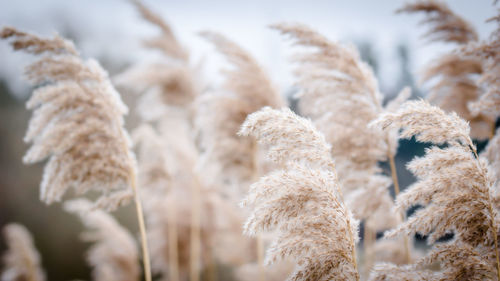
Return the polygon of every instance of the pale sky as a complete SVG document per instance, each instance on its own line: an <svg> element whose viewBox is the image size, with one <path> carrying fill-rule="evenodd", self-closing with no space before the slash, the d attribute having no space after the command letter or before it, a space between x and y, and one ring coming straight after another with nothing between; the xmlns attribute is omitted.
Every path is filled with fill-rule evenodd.
<svg viewBox="0 0 500 281"><path fill-rule="evenodd" d="M404 41L410 43L412 54L412 72L417 73L428 62L449 47L435 44L428 46L420 37L425 30L416 26L422 17L418 15L395 15L394 11L405 2L397 0L329 0L314 1L284 0L272 1L256 0L250 1L206 0L160 1L148 0L144 2L168 21L182 42L190 51L195 62L204 57L209 80L223 63L217 56L212 47L197 36L197 32L204 30L218 31L235 41L253 54L279 87L284 90L294 82L291 75L292 66L286 61L291 49L289 44L276 32L267 28L268 24L284 21L302 22L311 26L331 39L345 42L354 41L372 41L380 60L381 84L390 87L396 78L399 65L396 58L395 47L399 42ZM155 29L143 21L127 0L0 0L0 26L9 25L46 35L56 31L63 32L68 29L77 32L79 39L78 46L85 56L101 57L106 55L116 62L123 63L143 59L146 53L140 48L140 39L155 33ZM481 37L485 39L496 26L484 23L485 19L494 16L496 12L491 0L449 0L450 7L475 25ZM29 56L13 53L4 42L0 42L0 75L9 79L12 88L19 93L26 89L26 84L20 77L23 67L29 60Z"/></svg>

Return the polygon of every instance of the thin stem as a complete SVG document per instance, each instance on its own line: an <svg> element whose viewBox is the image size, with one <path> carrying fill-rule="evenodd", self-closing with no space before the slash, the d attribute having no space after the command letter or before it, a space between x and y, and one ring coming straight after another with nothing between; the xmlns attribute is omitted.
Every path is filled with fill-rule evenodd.
<svg viewBox="0 0 500 281"><path fill-rule="evenodd" d="M175 200L169 203L167 207L168 209L168 230L167 228L168 234L168 244L169 266L169 277L170 281L179 281L179 275L178 252L178 235L177 230L176 211Z"/></svg>
<svg viewBox="0 0 500 281"><path fill-rule="evenodd" d="M346 220L348 232L348 236L350 244L352 248L351 254L351 258L354 266L354 270L357 274L356 276L356 280L359 281L359 276L357 262L356 255L356 247L351 227L350 219L346 215ZM340 198L340 201L343 206L345 206L344 201L343 194L341 190L339 185L337 184L336 186L337 192ZM335 179L338 180L338 176L336 170L335 165L332 163L330 168L333 172Z"/></svg>
<svg viewBox="0 0 500 281"><path fill-rule="evenodd" d="M397 168L395 162L394 155L389 151L388 150L388 155L390 166L391 171L391 175L394 187L395 193L395 197L399 196L400 190L399 183L397 173ZM409 240L407 236L404 236L404 253L406 261L406 263L410 263L411 261L410 249ZM402 221L404 221L406 215L402 212L400 212L400 216Z"/></svg>
<svg viewBox="0 0 500 281"><path fill-rule="evenodd" d="M498 252L498 243L497 232L496 228L494 224L494 213L492 208L491 199L488 191L489 206L490 218L491 216L490 222L490 226L492 229L494 238L495 250L496 261L497 273L497 280L500 280L500 260Z"/></svg>
<svg viewBox="0 0 500 281"><path fill-rule="evenodd" d="M261 281L265 281L264 266L264 245L262 235L259 233L256 238L257 243L257 255L259 271L259 280Z"/></svg>
<svg viewBox="0 0 500 281"><path fill-rule="evenodd" d="M492 229L495 247L496 266L497 272L497 280L500 280L500 260L498 250L498 243L497 230L495 224L495 218L493 209L492 205L492 200L489 192L490 188L489 187L487 192L488 200L488 206L490 217L490 222L489 220L490 228ZM472 151L473 152L476 159L476 163L478 164L478 167L483 174L485 178L483 166L482 166L478 156L476 148L472 141L471 142L470 138L468 139L469 143L469 147Z"/></svg>
<svg viewBox="0 0 500 281"><path fill-rule="evenodd" d="M196 175L194 175L195 179L195 183L192 190L191 229L190 239L191 243L190 254L190 281L199 281L199 271L200 249L201 245L200 236L200 212L201 214L200 205L200 186Z"/></svg>
<svg viewBox="0 0 500 281"><path fill-rule="evenodd" d="M257 260L259 271L259 281L265 281L264 264L264 258L265 252L262 234L258 233L256 239ZM252 182L256 182L258 180L260 173L260 171L257 157L258 149L257 143L254 141L252 141L252 161L253 165Z"/></svg>
<svg viewBox="0 0 500 281"><path fill-rule="evenodd" d="M370 221L368 217L365 222L363 243L365 256L364 269L364 275L368 277L372 264L373 266L373 246L376 239L376 234L367 222Z"/></svg>
<svg viewBox="0 0 500 281"><path fill-rule="evenodd" d="M394 157L390 152L389 155L389 160L391 172L391 176L393 181L395 192L396 197L400 192L399 181L398 183L397 169L395 163Z"/></svg>
<svg viewBox="0 0 500 281"><path fill-rule="evenodd" d="M211 241L210 244L208 251L206 251L205 258L207 266L207 278L204 280L212 281L216 281L217 279L217 267L215 262L214 253L213 247Z"/></svg>
<svg viewBox="0 0 500 281"><path fill-rule="evenodd" d="M496 132L496 120L495 120L491 123L491 127L489 136L489 140L490 140L495 136Z"/></svg>
<svg viewBox="0 0 500 281"><path fill-rule="evenodd" d="M144 272L146 281L152 281L150 259L149 250L147 239L146 230L142 206L139 196L137 187L137 183L135 172L132 172L131 184L134 195L134 197L140 232L141 244L143 256Z"/></svg>
<svg viewBox="0 0 500 281"><path fill-rule="evenodd" d="M217 275L217 265L215 256L214 245L215 228L211 227L207 232L206 238L205 242L206 244L205 248L206 250L202 252L204 262L206 265L206 277L202 280L210 281L214 281L218 280ZM212 210L210 207L210 213L208 223L209 227L214 225L213 219L214 213L213 215Z"/></svg>

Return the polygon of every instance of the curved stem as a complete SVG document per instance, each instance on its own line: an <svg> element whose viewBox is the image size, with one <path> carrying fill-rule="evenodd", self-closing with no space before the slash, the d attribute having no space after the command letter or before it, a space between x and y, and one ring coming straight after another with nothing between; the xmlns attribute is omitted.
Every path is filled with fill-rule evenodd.
<svg viewBox="0 0 500 281"><path fill-rule="evenodd" d="M352 248L351 255L352 262L354 267L354 271L357 273L356 278L357 281L359 281L359 275L356 256L356 247L354 238L351 227L351 223L349 218L346 213L346 221L348 232L348 236L350 244ZM339 184L337 184L336 187L338 195L339 195L341 204L345 207L344 201L343 194L340 188ZM337 172L335 168L335 165L332 163L330 168L333 172L336 181L338 181L338 177Z"/></svg>
<svg viewBox="0 0 500 281"><path fill-rule="evenodd" d="M146 281L152 281L150 260L149 249L147 240L146 231L142 206L139 196L137 187L137 183L135 172L132 172L132 181L131 183L134 195L134 198L138 220L139 228L140 230L141 244L143 256L144 272Z"/></svg>
<svg viewBox="0 0 500 281"><path fill-rule="evenodd" d="M389 162L390 163L391 175L393 182L395 193L395 197L399 196L400 190L399 183L397 173L397 169L394 158L394 156L389 150L388 154ZM406 262L406 263L410 263L411 261L410 249L409 240L407 236L404 236L404 251ZM401 211L400 216L403 222L405 218L405 214Z"/></svg>
<svg viewBox="0 0 500 281"><path fill-rule="evenodd" d="M500 260L498 250L498 236L497 229L495 225L495 218L493 209L492 204L493 206L492 201L490 193L490 189L489 187L487 192L488 200L488 209L490 217L490 228L492 229L494 241L495 249L496 264L497 274L497 280L500 280ZM475 157L477 165L480 170L484 175L484 170L479 159L476 148L472 141L471 142L470 138L468 139L469 143L469 147L472 151Z"/></svg>
<svg viewBox="0 0 500 281"><path fill-rule="evenodd" d="M363 242L365 258L364 267L364 276L368 276L370 272L370 270L373 264L373 253L374 255L373 249L374 243L376 239L376 234L367 222L371 219L369 218L368 217L365 221L364 232L364 237Z"/></svg>
<svg viewBox="0 0 500 281"><path fill-rule="evenodd" d="M489 140L490 140L495 136L496 132L496 120L492 122L489 136Z"/></svg>
<svg viewBox="0 0 500 281"><path fill-rule="evenodd" d="M171 281L179 281L179 276L178 253L178 235L177 228L176 211L175 200L169 203L167 207L168 209L168 230L167 228L168 236L168 244L169 266L169 276Z"/></svg>
<svg viewBox="0 0 500 281"><path fill-rule="evenodd" d="M259 281L265 281L264 264L264 245L262 235L259 233L256 238L257 242L257 255L259 271Z"/></svg>
<svg viewBox="0 0 500 281"><path fill-rule="evenodd" d="M494 223L494 213L492 207L491 200L491 196L490 198L489 193L488 191L489 207L488 205L491 218L490 221L490 226L492 229L494 238L495 250L496 263L497 273L497 280L500 280L500 261L498 251L498 243L497 230Z"/></svg>
<svg viewBox="0 0 500 281"><path fill-rule="evenodd" d="M265 252L263 238L261 234L259 233L256 238L256 242L257 260L259 271L259 281L265 281L265 277L264 260ZM256 182L258 180L260 173L257 156L258 148L256 141L252 141L252 163L253 167L252 171L253 171L251 179L252 179L252 182Z"/></svg>
<svg viewBox="0 0 500 281"><path fill-rule="evenodd" d="M201 206L200 205L201 197L200 190L200 186L197 178L195 174L195 182L194 186L192 190L191 229L190 238L191 243L190 254L190 281L199 281L199 267L201 240L200 242L201 237L200 232L201 232L200 221Z"/></svg>

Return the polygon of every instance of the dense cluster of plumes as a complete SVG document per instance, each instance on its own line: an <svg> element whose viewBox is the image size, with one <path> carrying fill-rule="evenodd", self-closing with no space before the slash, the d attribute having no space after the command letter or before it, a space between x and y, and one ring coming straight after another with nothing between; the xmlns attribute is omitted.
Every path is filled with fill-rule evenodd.
<svg viewBox="0 0 500 281"><path fill-rule="evenodd" d="M293 60L296 64L295 74L297 78L299 105L300 113L310 117L332 146L331 154L335 160L346 202L357 218L365 221L365 267L367 272L374 258L372 254L376 233L395 226L401 220L402 214L388 212L394 205L388 189L392 183L391 178L383 174L378 165L379 161L390 161L392 167L397 149L397 135L394 130L388 132L367 125L383 112L390 112L395 110L410 97L410 89L405 89L384 107L382 103L382 95L378 88L378 83L370 66L361 60L358 52L355 47L333 42L306 26L299 24L279 24L271 26L283 34L291 36L296 45L308 48L293 56ZM395 257L395 253L402 253L397 262L402 263L408 262L409 250L393 252L400 247L386 247L389 255ZM391 170L393 182L398 185L395 167ZM396 195L399 191L399 186L395 186Z"/></svg>
<svg viewBox="0 0 500 281"><path fill-rule="evenodd" d="M24 140L33 144L22 160L26 163L34 163L49 159L45 167L40 194L41 200L49 204L60 200L69 189L73 189L77 194L83 194L94 189L102 194L98 204L112 210L131 197L132 190L130 189L136 169L134 156L130 149L131 144L127 133L124 128L123 115L127 113L127 108L109 80L107 74L97 61L81 59L73 44L56 35L52 38L46 39L7 27L1 31L1 38L10 39L14 50L22 50L42 57L26 68L26 76L33 85L38 86L27 103L27 108L34 111Z"/></svg>
<svg viewBox="0 0 500 281"><path fill-rule="evenodd" d="M405 210L414 205L424 206L396 228L384 234L388 237L416 234L428 235L428 243L433 244L440 238L449 233L454 235L452 241L434 247L426 257L422 259L413 267L405 268L410 272L429 266L436 262L441 262L441 271L427 271L425 279L450 280L476 280L495 279L498 273L497 231L498 227L498 212L493 206L491 195L493 185L488 173L487 163L478 157L475 146L469 136L470 130L469 125L455 113L447 114L442 110L421 100L408 102L396 113L382 115L373 123L383 128L392 127L402 128L401 136L405 138L415 137L419 142L428 142L436 145L427 149L424 157L416 158L408 164L409 170L417 177L417 181L396 198L396 207L401 210ZM404 271L392 271L392 266L379 266L375 271L373 280L398 279ZM421 278L416 274L414 278Z"/></svg>
<svg viewBox="0 0 500 281"><path fill-rule="evenodd" d="M288 280L352 280L359 279L356 262L355 246L358 230L356 221L343 202L341 191L330 154L330 149L323 135L318 132L310 122L296 115L288 109L276 110L265 108L250 115L242 126L240 134L253 136L261 143L269 147L268 157L281 166L280 168L265 176L251 186L248 196L244 199L243 204L254 206L254 210L245 224L245 232L251 235L265 231L278 231L277 236L267 252L266 262L270 263L287 258L291 258L297 261L298 266Z"/></svg>
<svg viewBox="0 0 500 281"><path fill-rule="evenodd" d="M141 122L129 138L122 119L128 110L105 72L95 60L81 58L73 43L56 35L46 39L7 27L1 30L0 37L10 41L13 48L37 55L39 59L26 68L26 77L36 88L26 107L34 111L25 140L32 144L24 159L27 164L47 160L41 186L41 200L47 203L59 201L71 190L79 197L99 197L96 203L83 198L66 202L64 210L78 215L88 230L81 238L92 243L86 258L93 271L92 280L141 280L139 258L143 258L145 279L180 281L225 280L228 273L238 280L349 280L500 280L498 238L500 198L500 136L494 131L500 105L498 28L488 40L480 41L474 28L441 1L419 0L406 4L398 12L427 14L422 24L431 27L425 35L429 40L456 44L456 50L442 56L425 70L422 80L430 85L428 101L408 101L412 93L406 88L384 105L376 76L354 46L332 41L303 24L275 24L270 27L291 38L299 51L292 58L298 91L297 114L291 111L263 67L245 49L217 32L200 32L230 64L221 71L223 83L206 85L201 78L201 69L190 60L190 54L164 20L138 0L132 0L143 19L161 30L158 35L144 41L144 46L161 56L153 62L136 63L112 80L124 90L139 94L135 110ZM25 227L12 223L4 229L8 248L2 280L44 281L46 277L32 239ZM395 160L399 137L432 144L422 155L406 165L418 180L400 194ZM133 196L136 203L143 255L139 257L136 238L106 211L115 209ZM431 248L419 258L413 246L414 234L425 236ZM363 221L363 249L357 257L358 225ZM490 140L484 151L479 154L472 139ZM381 168L381 162L389 162L390 173ZM407 209L420 207L407 219ZM397 199L391 197L391 185ZM489 20L498 23L500 16Z"/></svg>
<svg viewBox="0 0 500 281"><path fill-rule="evenodd" d="M470 122L472 137L480 139L490 138L495 124L495 118L484 114L480 111L469 109L470 104L478 99L482 93L477 81L477 76L483 73L482 60L476 57L463 55L456 50L446 54L442 54L431 63L425 70L421 78L421 82L429 82L433 81L427 98L432 103L449 112L455 112ZM423 35L431 41L451 43L457 45L458 50L469 44L475 43L479 40L475 28L467 21L455 13L443 2L431 0L420 0L415 2L407 3L397 12L413 13L422 12L426 14L426 18L420 24L429 26L429 31Z"/></svg>

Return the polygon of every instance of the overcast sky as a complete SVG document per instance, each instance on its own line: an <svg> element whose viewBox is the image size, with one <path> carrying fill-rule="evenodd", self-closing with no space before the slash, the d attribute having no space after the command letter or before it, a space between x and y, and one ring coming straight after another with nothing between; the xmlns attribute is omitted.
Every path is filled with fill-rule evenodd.
<svg viewBox="0 0 500 281"><path fill-rule="evenodd" d="M395 15L394 10L401 6L405 1L393 0L329 0L313 1L283 0L275 1L267 0L239 1L220 0L216 1L191 0L173 1L147 0L146 4L166 19L170 23L182 42L190 50L194 60L205 59L210 77L215 69L220 68L222 62L214 58L214 49L195 34L202 30L211 30L221 32L250 51L267 70L277 85L283 89L287 87L293 82L290 73L291 67L286 60L286 55L290 53L290 46L274 31L267 29L268 24L283 21L303 22L313 27L331 39L345 41L373 41L377 56L381 59L380 71L383 85L391 85L399 68L394 47L401 42L406 42L411 46L412 56L412 71L418 74L423 65L434 57L445 51L447 46L437 45L428 46L420 37L425 30L416 26L421 17L417 15ZM57 31L64 33L65 29L77 33L79 47L85 56L107 57L118 63L125 63L142 59L145 53L140 47L140 39L155 33L156 30L142 20L129 2L125 0L0 0L0 26L10 25L47 35ZM494 16L496 12L491 0L449 0L449 6L463 16L477 27L481 38L486 38L495 26L484 23L485 19ZM26 56L12 53L6 43L0 42L0 76L8 77L15 92L23 92L24 81L19 78L24 64L30 60Z"/></svg>

